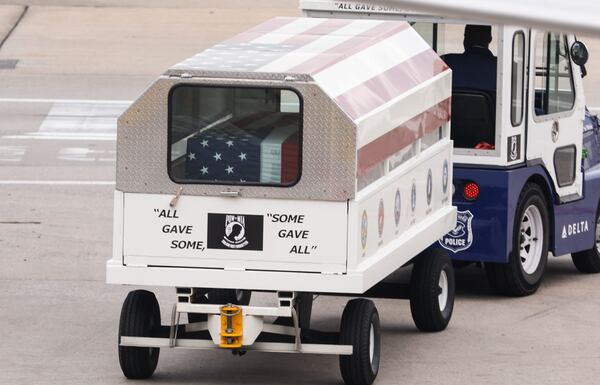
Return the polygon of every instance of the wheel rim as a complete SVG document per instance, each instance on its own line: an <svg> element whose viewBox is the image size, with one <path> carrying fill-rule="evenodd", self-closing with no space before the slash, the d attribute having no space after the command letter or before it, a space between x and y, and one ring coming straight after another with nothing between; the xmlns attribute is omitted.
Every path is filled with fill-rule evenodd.
<svg viewBox="0 0 600 385"><path fill-rule="evenodd" d="M438 284L439 288L438 302L440 311L444 311L447 305L448 297L448 280L446 272L442 270L440 275Z"/></svg>
<svg viewBox="0 0 600 385"><path fill-rule="evenodd" d="M526 274L530 275L536 272L540 263L542 256L544 233L543 223L541 213L537 206L531 204L525 211L521 220L519 245L520 249L520 261L523 269Z"/></svg>
<svg viewBox="0 0 600 385"><path fill-rule="evenodd" d="M600 254L600 215L597 219L596 226L596 249L599 254Z"/></svg>
<svg viewBox="0 0 600 385"><path fill-rule="evenodd" d="M372 323L370 327L369 342L369 353L370 363L373 364L375 351L375 333L374 326Z"/></svg>

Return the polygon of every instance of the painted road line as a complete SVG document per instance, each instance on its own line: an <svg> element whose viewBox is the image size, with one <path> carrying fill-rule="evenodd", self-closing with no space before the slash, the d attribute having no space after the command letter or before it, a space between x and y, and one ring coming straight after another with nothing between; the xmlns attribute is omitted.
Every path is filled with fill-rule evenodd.
<svg viewBox="0 0 600 385"><path fill-rule="evenodd" d="M37 132L51 135L56 134L64 135L67 134L91 133L98 134L116 134L117 122L118 117L128 108L129 103L114 103L110 104L96 103L80 103L54 103L47 116Z"/></svg>
<svg viewBox="0 0 600 385"><path fill-rule="evenodd" d="M47 104L62 103L67 104L71 103L75 104L79 103L94 104L126 104L130 105L133 101L123 100L97 100L75 99L54 99L32 98L0 98L0 103L30 103Z"/></svg>
<svg viewBox="0 0 600 385"><path fill-rule="evenodd" d="M88 147L68 147L60 149L58 156L59 160L69 161L88 162L116 162L116 150L92 149Z"/></svg>
<svg viewBox="0 0 600 385"><path fill-rule="evenodd" d="M21 140L63 140L86 141L116 141L116 134L104 134L82 133L77 134L59 133L48 134L42 133L37 133L29 133L18 135L7 135L2 137L2 139Z"/></svg>
<svg viewBox="0 0 600 385"><path fill-rule="evenodd" d="M77 140L100 141L116 141L117 121L119 116L131 105L131 101L109 100L85 100L53 99L30 99L0 98L0 103L51 103L52 105L46 117L36 132L30 132L22 134L2 136L3 139L31 140Z"/></svg>
<svg viewBox="0 0 600 385"><path fill-rule="evenodd" d="M57 181L59 180L51 181L19 180L0 180L0 185L50 185L73 186L114 186L116 182L112 181Z"/></svg>
<svg viewBox="0 0 600 385"><path fill-rule="evenodd" d="M20 162L25 154L27 148L23 146L0 146L0 162Z"/></svg>

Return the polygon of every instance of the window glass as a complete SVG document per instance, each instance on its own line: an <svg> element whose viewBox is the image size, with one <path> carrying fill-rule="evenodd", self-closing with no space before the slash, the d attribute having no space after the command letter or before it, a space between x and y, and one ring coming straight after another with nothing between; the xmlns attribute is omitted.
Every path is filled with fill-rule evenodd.
<svg viewBox="0 0 600 385"><path fill-rule="evenodd" d="M512 69L511 92L511 121L513 126L518 126L522 123L524 106L524 88L525 66L525 37L524 32L520 31L515 34L513 39L512 56Z"/></svg>
<svg viewBox="0 0 600 385"><path fill-rule="evenodd" d="M575 96L572 71L568 50L568 43L565 35L553 33L545 33L536 35L535 49L536 61L536 70L535 87L536 91L535 100L535 115L540 116L563 112L571 110L574 105Z"/></svg>
<svg viewBox="0 0 600 385"><path fill-rule="evenodd" d="M265 88L210 87L186 85L173 88L169 100L169 141L170 153L169 172L174 181L186 183L205 183L290 185L297 182L300 172L301 103L297 93L288 90Z"/></svg>
<svg viewBox="0 0 600 385"><path fill-rule="evenodd" d="M464 42L465 24L438 24L437 31L437 53L441 56L451 53L462 53L465 51L464 46ZM492 26L492 42L489 46L489 49L495 57L497 56L498 46L498 29L496 26Z"/></svg>
<svg viewBox="0 0 600 385"><path fill-rule="evenodd" d="M429 22L417 22L411 23L412 27L435 51L436 46L435 37L435 30L437 29L437 25Z"/></svg>

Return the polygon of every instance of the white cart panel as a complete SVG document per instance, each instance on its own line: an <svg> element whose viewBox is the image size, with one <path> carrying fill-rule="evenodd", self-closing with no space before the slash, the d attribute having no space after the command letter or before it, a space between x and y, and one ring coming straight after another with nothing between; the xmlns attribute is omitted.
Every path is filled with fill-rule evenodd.
<svg viewBox="0 0 600 385"><path fill-rule="evenodd" d="M341 273L346 272L347 240L347 204L343 202L297 201L188 196L181 196L174 208L169 205L174 196L146 194L124 194L124 249L124 265L197 267L239 270L247 269Z"/></svg>

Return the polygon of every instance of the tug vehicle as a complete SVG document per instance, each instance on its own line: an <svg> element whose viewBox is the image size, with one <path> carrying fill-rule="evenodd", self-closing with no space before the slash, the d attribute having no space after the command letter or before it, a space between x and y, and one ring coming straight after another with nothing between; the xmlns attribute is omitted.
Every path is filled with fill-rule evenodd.
<svg viewBox="0 0 600 385"><path fill-rule="evenodd" d="M409 299L414 321L419 330L430 332L445 330L454 309L454 270L446 250L429 248L431 244L456 227L456 209L452 204L452 144L449 132L452 72L415 29L403 21L308 18L275 18L202 52L170 68L145 91L118 120L113 257L107 263L107 282L113 284L174 287L176 292L171 318L163 323L157 298L150 290L130 291L122 307L119 330L119 361L126 378L149 378L157 367L160 349L224 349L240 355L250 351L339 355L341 374L347 384L372 384L379 370L381 337L379 316L374 302L364 297ZM338 333L310 329L312 306L315 295L355 296L344 309ZM252 291L274 293L276 306L255 306L249 301ZM384 280L399 268L411 266L410 283L400 284Z"/></svg>
<svg viewBox="0 0 600 385"><path fill-rule="evenodd" d="M451 137L454 143L453 186L453 204L458 207L457 226L434 245L448 251L456 266L473 263L483 264L491 287L498 293L514 296L532 295L540 286L550 253L556 256L570 254L577 269L584 273L600 273L600 132L598 120L587 111L582 78L586 73L587 49L574 35L506 24L487 25L494 32L489 51L496 61L490 75L496 79L493 88L484 83L485 67L471 64L465 76L466 60L451 68L455 71L452 95ZM364 2L300 1L306 15L311 17L360 18L371 20L404 20L409 22L444 60L450 64L463 52L468 26L482 25L494 15L501 20L509 14L523 11L527 4L513 8L505 4L501 13L484 2L441 2L436 0L414 1L387 1L385 6ZM574 23L576 8L565 11L564 18L554 17L553 8L547 14L520 15L521 20L531 18L533 23ZM407 12L400 5L424 9L454 10L472 16L434 15L422 12ZM581 20L580 28L596 28ZM470 81L457 82L460 73Z"/></svg>

